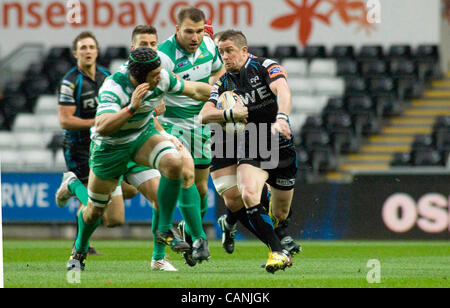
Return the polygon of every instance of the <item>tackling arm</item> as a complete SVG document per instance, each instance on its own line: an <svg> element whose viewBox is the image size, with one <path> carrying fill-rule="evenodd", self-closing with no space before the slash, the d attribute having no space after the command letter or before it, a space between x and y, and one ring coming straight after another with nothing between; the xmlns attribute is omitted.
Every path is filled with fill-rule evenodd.
<svg viewBox="0 0 450 308"><path fill-rule="evenodd" d="M206 101L209 99L211 90L212 90L212 86L206 83L201 82L183 81L185 82L185 86L182 92L182 94L190 97L195 100L200 101Z"/></svg>

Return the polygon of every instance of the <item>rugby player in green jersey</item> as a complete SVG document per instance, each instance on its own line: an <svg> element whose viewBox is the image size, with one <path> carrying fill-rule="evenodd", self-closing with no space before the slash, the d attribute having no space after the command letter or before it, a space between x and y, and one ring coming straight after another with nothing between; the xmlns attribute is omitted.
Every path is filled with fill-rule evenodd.
<svg viewBox="0 0 450 308"><path fill-rule="evenodd" d="M180 223L179 228L186 241L195 243L195 239L206 237L202 232L202 221L208 209L207 195L208 189L209 169L211 161L211 137L209 125L202 125L197 119L205 101L193 99L176 93L168 93L163 96L167 111L158 118L165 130L176 137L189 148L195 164L195 177L196 191L191 192L192 196L197 195L200 201L196 203L186 198L187 202L180 202L179 208L184 220ZM220 57L214 42L204 31L206 18L203 12L196 8L189 7L181 9L177 16L176 33L160 44L158 48L162 64L165 69L178 75L183 79L200 82L207 84L214 84L219 77L225 73ZM186 261L191 266L195 265L189 253L184 253Z"/></svg>
<svg viewBox="0 0 450 308"><path fill-rule="evenodd" d="M154 109L159 103L163 94L168 92L183 94L198 100L205 99L209 95L211 87L207 84L184 81L163 69L158 54L150 48L142 47L134 50L130 53L128 65L124 67L107 79L100 90L99 101L95 123L95 131L92 138L90 162L91 170L89 177L88 190L89 200L80 217L83 236L89 237L95 229L97 220L102 216L106 205L110 202L111 194L114 190L121 175L126 172L128 163L132 161L140 165L158 169L161 173L161 178L157 194L157 199L159 206L159 219L157 235L161 242L165 242L173 248L173 242L184 243L175 238L170 230L174 211L180 191L188 189L194 184L183 177L184 158L175 145L159 133L154 124ZM193 256L200 260L210 258L206 240L203 240ZM86 256L86 252L75 246L71 259L74 263L78 262L83 269ZM181 245L179 251L185 250L187 246Z"/></svg>

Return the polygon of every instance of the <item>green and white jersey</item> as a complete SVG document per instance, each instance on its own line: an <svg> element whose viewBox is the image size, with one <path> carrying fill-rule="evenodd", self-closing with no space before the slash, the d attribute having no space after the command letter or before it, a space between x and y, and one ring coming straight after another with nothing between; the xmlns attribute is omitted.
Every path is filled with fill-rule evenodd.
<svg viewBox="0 0 450 308"><path fill-rule="evenodd" d="M222 67L222 62L214 42L211 38L205 36L202 43L195 53L189 53L179 45L173 35L158 46L159 53L163 68L178 75L185 80L208 83L211 75L219 71ZM176 124L185 128L192 128L194 121L194 117L199 114L205 102L200 102L183 95L175 94L172 93L164 95L164 100L166 107L166 112L157 119L163 124Z"/></svg>
<svg viewBox="0 0 450 308"><path fill-rule="evenodd" d="M135 141L146 129L149 125L153 125L153 110L160 102L164 93L180 94L184 89L184 81L174 74L161 69L161 80L153 91L148 91L144 97L141 106L131 118L121 127L119 131L107 136L101 136L93 130L91 138L97 145L103 142L114 145L125 144ZM106 113L117 113L130 104L132 95L135 88L129 79L128 68L127 64L123 64L118 71L106 79L99 91L99 101L96 116Z"/></svg>

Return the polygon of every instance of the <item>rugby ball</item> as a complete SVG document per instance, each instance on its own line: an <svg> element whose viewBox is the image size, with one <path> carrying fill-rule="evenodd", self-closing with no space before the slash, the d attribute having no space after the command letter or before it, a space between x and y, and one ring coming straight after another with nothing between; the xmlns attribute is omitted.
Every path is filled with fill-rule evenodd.
<svg viewBox="0 0 450 308"><path fill-rule="evenodd" d="M242 101L238 95L232 91L224 91L220 96L217 103L217 108L222 110L226 110L233 109L237 103L243 105ZM241 122L236 122L230 119L228 122L222 123L222 128L229 134L235 134L239 133L243 131L245 127L245 123Z"/></svg>

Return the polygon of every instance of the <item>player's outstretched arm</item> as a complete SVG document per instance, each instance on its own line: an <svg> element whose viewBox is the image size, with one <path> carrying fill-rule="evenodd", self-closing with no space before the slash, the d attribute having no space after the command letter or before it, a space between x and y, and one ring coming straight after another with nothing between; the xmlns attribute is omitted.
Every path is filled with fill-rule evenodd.
<svg viewBox="0 0 450 308"><path fill-rule="evenodd" d="M184 80L185 85L183 90L182 93L183 94L190 97L195 100L200 101L206 101L209 99L212 88L212 86L206 83L201 82L185 81Z"/></svg>

